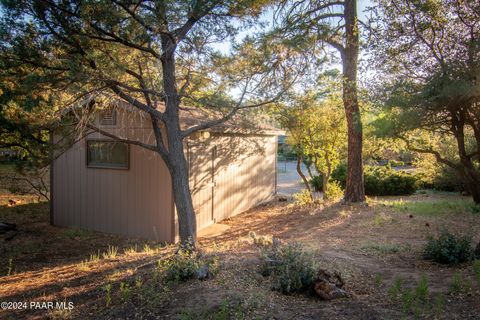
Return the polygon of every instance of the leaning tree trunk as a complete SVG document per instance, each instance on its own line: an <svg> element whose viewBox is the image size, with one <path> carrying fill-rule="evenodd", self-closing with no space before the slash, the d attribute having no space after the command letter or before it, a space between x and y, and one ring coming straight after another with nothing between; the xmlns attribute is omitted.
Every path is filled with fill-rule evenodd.
<svg viewBox="0 0 480 320"><path fill-rule="evenodd" d="M345 7L346 41L345 49L342 55L343 71L344 80L343 81L343 101L346 115L348 131L348 146L347 177L345 195L345 202L365 202L365 197L363 175L362 144L362 125L357 93L357 78L358 60L359 42L357 18L356 7L356 0L345 0Z"/></svg>
<svg viewBox="0 0 480 320"><path fill-rule="evenodd" d="M314 200L312 191L310 186L308 180L304 174L301 169L302 157L303 156L297 155L297 161L296 168L297 172L302 179L308 192L312 201Z"/></svg>
<svg viewBox="0 0 480 320"><path fill-rule="evenodd" d="M166 109L164 114L168 146L168 157L165 159L171 176L174 200L176 206L179 228L180 241L182 246L190 246L191 249L195 249L196 243L196 218L189 183L188 165L185 156L182 133L180 125L179 109L180 101L176 84L174 48L170 38L162 39L162 44L164 51L162 62L163 82L166 99L165 100Z"/></svg>

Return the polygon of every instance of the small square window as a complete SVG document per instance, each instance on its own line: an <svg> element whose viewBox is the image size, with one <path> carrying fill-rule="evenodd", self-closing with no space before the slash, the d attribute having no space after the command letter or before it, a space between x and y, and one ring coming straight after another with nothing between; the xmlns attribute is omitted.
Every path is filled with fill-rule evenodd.
<svg viewBox="0 0 480 320"><path fill-rule="evenodd" d="M128 144L123 143L114 141L102 140L87 140L87 166L94 168L129 169L129 148Z"/></svg>
<svg viewBox="0 0 480 320"><path fill-rule="evenodd" d="M103 125L109 125L111 126L116 125L116 110L112 107L109 108L104 110L100 113L100 124Z"/></svg>

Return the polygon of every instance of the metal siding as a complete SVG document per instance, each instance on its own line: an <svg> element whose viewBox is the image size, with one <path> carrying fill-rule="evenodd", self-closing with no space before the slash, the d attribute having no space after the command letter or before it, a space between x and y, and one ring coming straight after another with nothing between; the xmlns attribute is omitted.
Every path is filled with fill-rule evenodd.
<svg viewBox="0 0 480 320"><path fill-rule="evenodd" d="M172 241L172 219L171 206L172 192L170 175L163 161L158 154L136 146L130 146L130 166L128 170L86 168L85 140L82 140L56 159L54 167L54 191L53 208L54 224L61 226L77 227L141 238L151 239L161 241ZM118 118L118 127L107 129L118 134L143 141L150 141L153 137L147 123L137 116L130 119L123 111ZM100 134L94 133L87 138L103 138Z"/></svg>

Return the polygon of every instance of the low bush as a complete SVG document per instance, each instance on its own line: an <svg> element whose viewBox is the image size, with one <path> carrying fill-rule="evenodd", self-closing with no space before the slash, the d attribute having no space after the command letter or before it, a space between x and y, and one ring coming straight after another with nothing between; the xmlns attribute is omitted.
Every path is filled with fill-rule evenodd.
<svg viewBox="0 0 480 320"><path fill-rule="evenodd" d="M417 179L413 175L403 172L394 170L388 167L380 167L366 167L364 175L365 187L365 193L372 196L395 195L406 195L413 194L417 189Z"/></svg>
<svg viewBox="0 0 480 320"><path fill-rule="evenodd" d="M285 245L275 244L271 246L263 251L263 258L264 262L261 271L264 276L270 276L272 280L272 289L287 294L305 292L309 290L312 286L316 276L317 266L312 255L304 250L300 245L295 243Z"/></svg>
<svg viewBox="0 0 480 320"><path fill-rule="evenodd" d="M388 163L389 166L394 167L400 167L405 166L405 163L402 161L393 160L389 160Z"/></svg>
<svg viewBox="0 0 480 320"><path fill-rule="evenodd" d="M180 249L176 254L169 258L164 260L160 260L158 265L159 271L163 273L167 281L178 281L183 282L192 279L205 279L213 277L219 271L219 259L215 256L210 256L210 257L203 255L197 251L192 250L188 249Z"/></svg>
<svg viewBox="0 0 480 320"><path fill-rule="evenodd" d="M415 176L405 172L393 170L388 166L365 166L364 171L365 194L372 196L399 195L406 195L413 194L418 188L417 178ZM347 171L346 165L342 164L337 167L332 173L332 180L337 181L343 187L345 187Z"/></svg>
<svg viewBox="0 0 480 320"><path fill-rule="evenodd" d="M310 183L314 191L318 192L322 191L323 187L323 177L320 175L315 175L310 181Z"/></svg>
<svg viewBox="0 0 480 320"><path fill-rule="evenodd" d="M344 188L346 187L347 171L347 166L345 163L341 163L332 171L331 176L331 180L336 181Z"/></svg>
<svg viewBox="0 0 480 320"><path fill-rule="evenodd" d="M302 189L300 192L293 194L294 203L295 205L299 205L301 206L311 204L314 202L309 191L306 189Z"/></svg>
<svg viewBox="0 0 480 320"><path fill-rule="evenodd" d="M463 235L456 235L449 232L447 229L443 229L438 237L429 237L424 248L424 256L426 259L430 259L436 262L444 264L453 264L466 262L473 260L473 249L471 239L470 237Z"/></svg>
<svg viewBox="0 0 480 320"><path fill-rule="evenodd" d="M344 193L343 189L338 181L330 181L328 184L327 190L325 190L324 195L324 197L325 199L334 200L338 199L342 197Z"/></svg>

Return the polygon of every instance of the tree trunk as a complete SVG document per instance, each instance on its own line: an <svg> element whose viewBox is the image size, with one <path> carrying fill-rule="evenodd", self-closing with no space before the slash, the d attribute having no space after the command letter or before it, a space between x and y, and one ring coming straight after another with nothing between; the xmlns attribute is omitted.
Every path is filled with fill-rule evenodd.
<svg viewBox="0 0 480 320"><path fill-rule="evenodd" d="M325 193L328 187L328 180L329 178L327 174L325 173L320 174L322 175L322 187L323 197L325 200Z"/></svg>
<svg viewBox="0 0 480 320"><path fill-rule="evenodd" d="M169 145L172 159L170 172L172 179L173 192L178 218L180 242L182 246L192 246L192 249L195 249L196 241L196 218L193 205L189 183L189 175L187 162L184 153L183 144L180 140L180 144L175 146Z"/></svg>
<svg viewBox="0 0 480 320"><path fill-rule="evenodd" d="M166 109L164 114L165 118L164 123L166 127L168 147L168 156L164 158L171 176L174 200L176 207L178 219L180 240L182 246L188 246L192 249L196 249L196 216L194 211L192 198L189 183L189 175L187 162L185 156L182 133L180 125L179 109L180 101L176 84L175 63L175 59L174 54L175 46L171 39L165 36L162 40L162 47L164 51L162 62L163 84L166 98L165 101Z"/></svg>
<svg viewBox="0 0 480 320"><path fill-rule="evenodd" d="M346 41L345 49L342 55L343 73L344 78L343 83L343 101L346 115L348 131L348 148L347 177L345 195L345 202L365 202L365 197L363 175L362 142L362 125L357 93L357 78L358 60L359 42L356 7L356 0L345 0L345 7Z"/></svg>
<svg viewBox="0 0 480 320"><path fill-rule="evenodd" d="M303 181L305 185L305 186L309 193L312 201L314 200L313 198L313 194L308 181L301 169L302 157L302 156L297 155L297 162L296 169L298 174L299 174Z"/></svg>

